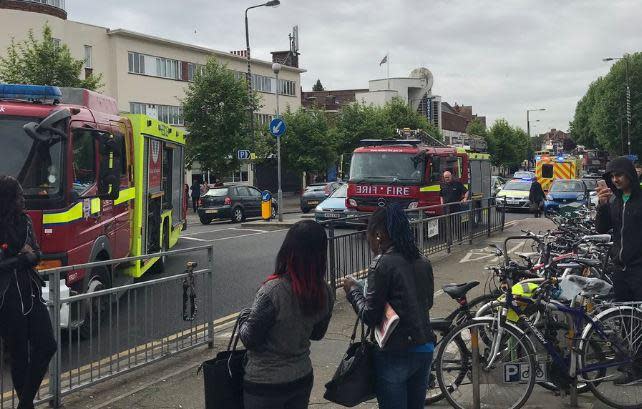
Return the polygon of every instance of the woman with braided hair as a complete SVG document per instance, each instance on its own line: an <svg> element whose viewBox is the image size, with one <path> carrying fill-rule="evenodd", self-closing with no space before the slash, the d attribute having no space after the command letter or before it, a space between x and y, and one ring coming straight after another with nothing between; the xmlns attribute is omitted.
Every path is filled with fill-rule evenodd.
<svg viewBox="0 0 642 409"><path fill-rule="evenodd" d="M33 230L31 219L24 212L24 201L22 188L17 180L10 176L0 176L0 334L7 345L9 351L13 386L18 396L18 409L34 409L33 401L47 370L49 362L57 349L48 312L44 302L41 297L41 287L43 283L34 268L39 260L40 252Z"/></svg>
<svg viewBox="0 0 642 409"><path fill-rule="evenodd" d="M383 347L375 350L376 388L377 400L381 409L423 409L435 340L427 312L432 308L434 283L431 263L419 252L407 217L399 205L392 205L378 210L371 216L367 231L367 240L375 256L368 272L366 292L354 279L347 278L343 285L348 300L366 325L373 327L381 324L387 303L392 307L400 319L396 327Z"/></svg>

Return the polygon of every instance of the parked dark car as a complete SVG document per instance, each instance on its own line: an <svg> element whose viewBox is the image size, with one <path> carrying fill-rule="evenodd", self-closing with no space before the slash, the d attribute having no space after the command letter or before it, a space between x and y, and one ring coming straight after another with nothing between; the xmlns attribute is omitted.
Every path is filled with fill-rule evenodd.
<svg viewBox="0 0 642 409"><path fill-rule="evenodd" d="M200 199L200 205L198 209L199 218L202 224L208 225L213 219L229 219L234 223L240 222L248 218L261 216L261 208L262 198L261 191L254 187L250 186L238 186L227 186L210 188ZM277 213L277 202L272 198L272 218Z"/></svg>
<svg viewBox="0 0 642 409"><path fill-rule="evenodd" d="M328 197L343 184L339 182L326 182L324 183L317 183L307 186L300 199L300 207L303 213L307 213L314 208Z"/></svg>

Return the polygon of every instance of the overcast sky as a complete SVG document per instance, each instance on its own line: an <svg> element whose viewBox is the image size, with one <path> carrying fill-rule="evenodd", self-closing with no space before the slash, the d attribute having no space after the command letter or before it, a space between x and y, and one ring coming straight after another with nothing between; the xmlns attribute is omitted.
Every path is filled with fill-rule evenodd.
<svg viewBox="0 0 642 409"><path fill-rule="evenodd" d="M546 108L546 112L532 113L532 134L540 133L552 128L567 130L577 102L594 79L607 73L611 63L602 62L603 57L638 51L642 40L642 0L283 0L278 8L260 8L249 11L250 40L253 58L270 59L269 51L289 49L288 36L293 25L300 26L300 66L308 71L302 75L303 90L309 90L319 77L326 89L368 88L368 80L386 77L385 65L380 67L378 62L390 51L390 77L406 77L413 68L425 66L434 74L433 94L441 95L446 102L472 105L475 113L488 116L489 124L497 118L507 118L512 124L526 128L526 108ZM111 0L107 2L92 0L67 0L69 19L114 28L123 28L226 51L245 48L243 13L246 7L261 3L247 0L184 0L160 2L156 0Z"/></svg>

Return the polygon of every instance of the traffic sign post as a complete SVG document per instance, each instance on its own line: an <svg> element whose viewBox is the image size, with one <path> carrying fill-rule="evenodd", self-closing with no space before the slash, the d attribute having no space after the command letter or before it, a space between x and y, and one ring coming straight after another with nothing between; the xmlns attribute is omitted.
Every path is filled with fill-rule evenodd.
<svg viewBox="0 0 642 409"><path fill-rule="evenodd" d="M286 123L280 118L279 109L279 74L281 67L279 63L274 63L271 68L275 74L277 87L276 88L276 116L270 123L270 133L277 138L278 178L278 218L279 222L283 222L283 215L282 211L283 207L283 200L281 176L281 140L280 136L284 134L286 130Z"/></svg>

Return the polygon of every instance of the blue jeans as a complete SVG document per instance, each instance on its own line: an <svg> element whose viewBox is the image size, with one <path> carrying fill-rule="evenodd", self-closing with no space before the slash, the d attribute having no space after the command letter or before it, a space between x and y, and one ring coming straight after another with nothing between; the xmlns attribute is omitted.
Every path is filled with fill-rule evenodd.
<svg viewBox="0 0 642 409"><path fill-rule="evenodd" d="M426 395L433 353L427 352L391 352L375 351L374 358L376 373L376 391L379 409L423 409Z"/></svg>

